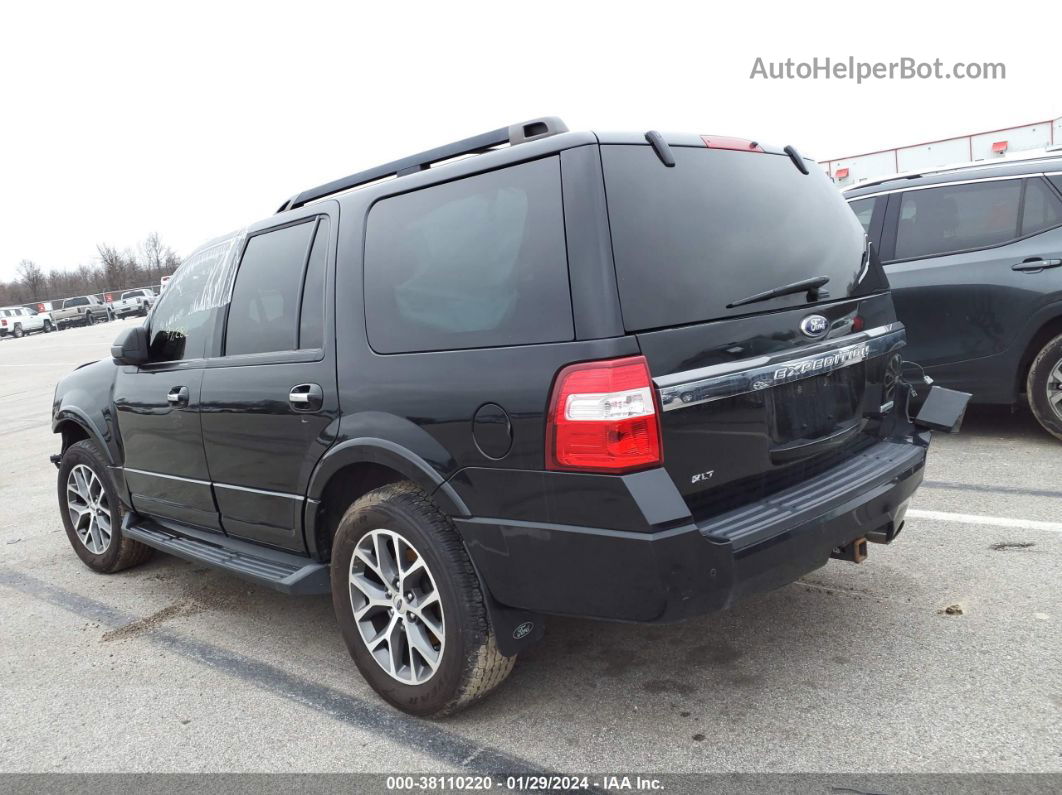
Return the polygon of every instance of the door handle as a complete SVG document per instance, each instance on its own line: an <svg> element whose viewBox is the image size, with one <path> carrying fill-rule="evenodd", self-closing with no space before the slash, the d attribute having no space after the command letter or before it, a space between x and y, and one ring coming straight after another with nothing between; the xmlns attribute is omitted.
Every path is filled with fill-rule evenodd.
<svg viewBox="0 0 1062 795"><path fill-rule="evenodd" d="M321 386L317 384L310 383L308 384L302 384L292 387L289 393L289 402L292 407L297 410L315 410L321 407L323 403L323 390Z"/></svg>
<svg viewBox="0 0 1062 795"><path fill-rule="evenodd" d="M1037 257L1031 257L1012 265L1012 270L1024 272L1029 272L1036 273L1048 268L1059 267L1062 263L1062 259L1052 258L1054 259L1045 259Z"/></svg>
<svg viewBox="0 0 1062 795"><path fill-rule="evenodd" d="M167 395L167 401L172 405L187 405L189 398L189 389L185 386L181 386L179 387L174 387Z"/></svg>

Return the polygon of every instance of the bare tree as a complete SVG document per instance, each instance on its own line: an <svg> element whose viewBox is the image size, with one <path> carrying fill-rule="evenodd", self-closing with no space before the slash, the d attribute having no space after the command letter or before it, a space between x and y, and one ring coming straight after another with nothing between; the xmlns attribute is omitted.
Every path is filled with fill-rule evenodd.
<svg viewBox="0 0 1062 795"><path fill-rule="evenodd" d="M27 292L30 300L40 300L44 298L44 289L46 285L46 278L42 268L32 261L24 258L17 267L17 272L21 283Z"/></svg>

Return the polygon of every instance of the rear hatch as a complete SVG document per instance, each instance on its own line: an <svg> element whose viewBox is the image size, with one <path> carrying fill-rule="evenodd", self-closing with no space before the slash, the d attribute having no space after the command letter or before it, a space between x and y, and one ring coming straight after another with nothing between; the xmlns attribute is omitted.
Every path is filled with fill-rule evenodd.
<svg viewBox="0 0 1062 795"><path fill-rule="evenodd" d="M627 331L636 335L660 396L664 465L697 518L707 517L762 498L835 466L875 441L876 419L890 398L886 382L895 377L903 331L895 319L886 281L860 225L832 183L815 164L804 160L807 175L785 151L727 140L722 148L712 148L712 139L670 139L674 163L670 168L649 145L602 143L601 153L623 319ZM821 286L765 299L762 293L816 278Z"/></svg>

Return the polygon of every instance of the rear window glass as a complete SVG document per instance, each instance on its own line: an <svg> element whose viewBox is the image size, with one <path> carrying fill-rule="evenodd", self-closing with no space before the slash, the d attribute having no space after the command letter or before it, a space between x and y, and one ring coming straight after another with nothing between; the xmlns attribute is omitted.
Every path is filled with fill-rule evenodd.
<svg viewBox="0 0 1062 795"><path fill-rule="evenodd" d="M815 166L809 175L802 174L787 156L674 146L675 167L665 167L649 146L602 146L609 218L624 322L629 331L679 325L806 304L806 292L730 309L728 304L770 289L819 276L826 276L831 300L860 292L865 238L864 230L831 181Z"/></svg>
<svg viewBox="0 0 1062 795"><path fill-rule="evenodd" d="M896 239L895 259L906 259L938 255L996 245L1015 238L1018 234L1018 213L1022 187L1022 179L1009 179L907 191L902 196Z"/></svg>
<svg viewBox="0 0 1062 795"><path fill-rule="evenodd" d="M571 340L573 333L562 210L558 158L546 158L384 199L373 206L367 221L365 256L365 303L368 334L373 350L388 353L514 345Z"/></svg>
<svg viewBox="0 0 1062 795"><path fill-rule="evenodd" d="M78 298L68 299L64 302L64 308L70 307L74 307L83 305L87 305L89 302L87 298L82 297Z"/></svg>
<svg viewBox="0 0 1062 795"><path fill-rule="evenodd" d="M1024 200L1021 235L1033 234L1062 224L1062 205L1049 186L1042 179L1034 178L1026 181L1026 192Z"/></svg>

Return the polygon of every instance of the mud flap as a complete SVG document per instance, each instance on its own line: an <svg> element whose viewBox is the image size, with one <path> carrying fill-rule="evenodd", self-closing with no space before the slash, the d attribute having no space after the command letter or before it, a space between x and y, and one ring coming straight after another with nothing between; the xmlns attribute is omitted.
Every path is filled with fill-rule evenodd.
<svg viewBox="0 0 1062 795"><path fill-rule="evenodd" d="M544 635L544 618L541 614L510 608L500 604L493 596L477 570L477 577L487 610L490 623L495 635L495 642L499 653L506 657L512 657L542 639Z"/></svg>

